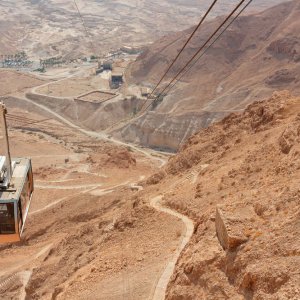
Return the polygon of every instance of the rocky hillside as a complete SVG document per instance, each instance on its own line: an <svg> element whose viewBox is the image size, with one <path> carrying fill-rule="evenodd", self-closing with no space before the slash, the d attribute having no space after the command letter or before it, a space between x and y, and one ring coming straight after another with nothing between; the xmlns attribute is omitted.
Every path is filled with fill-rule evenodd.
<svg viewBox="0 0 300 300"><path fill-rule="evenodd" d="M300 9L300 1L291 1L279 5L260 13L241 16L223 36L196 65L193 69L176 87L155 110L155 114L151 112L134 123L118 131L117 135L129 140L140 142L148 146L157 147L163 143L168 149L175 150L188 136L232 111L243 110L251 101L265 97L269 97L273 91L287 88L294 93L300 93L300 47L299 43L300 23L299 19ZM156 83L185 41L191 30L187 30L167 37L162 38L146 50L131 67L127 75L129 83L150 86ZM177 72L221 22L223 18L219 17L212 21L206 22L184 53L180 61L170 72L170 76Z"/></svg>
<svg viewBox="0 0 300 300"><path fill-rule="evenodd" d="M88 54L93 52L90 42L92 38L97 52L103 52L115 49L126 44L145 44L164 34L188 28L198 20L200 14L207 8L208 4L193 0L169 0L151 1L137 0L133 1L115 0L92 0L88 1L80 0L76 1L88 29L90 37L85 34L82 24L73 1L67 0L1 0L0 5L0 54L12 54L16 51L24 50L35 58L59 55L65 55L71 57ZM254 9L261 9L270 5L267 0L254 4ZM214 15L223 14L225 4L218 5ZM284 0L272 0L277 3Z"/></svg>
<svg viewBox="0 0 300 300"><path fill-rule="evenodd" d="M76 1L88 29L90 37L86 35L73 1L65 0L2 0L0 4L0 30L1 34L0 43L0 54L10 54L16 51L24 50L35 58L59 55L74 57L93 53L95 50L102 53L122 46L126 44L144 44L154 40L158 36L189 27L197 21L199 13L206 9L206 5L199 6L196 0L183 1L179 0L175 2L170 0L146 2L141 0L133 1L116 0L112 2L107 0L103 1L92 0L87 2L82 0ZM91 39L95 48L91 47ZM182 14L177 14L179 9Z"/></svg>
<svg viewBox="0 0 300 300"><path fill-rule="evenodd" d="M167 300L188 299L299 299L300 263L300 192L299 188L300 172L300 98L293 97L287 92L275 93L269 100L252 103L243 114L231 114L223 120L189 138L178 154L172 158L163 170L150 178L147 184L156 186L157 191L169 190L164 195L165 204L190 217L196 224L193 238L182 254L178 262L167 292ZM172 190L165 188L172 186Z"/></svg>

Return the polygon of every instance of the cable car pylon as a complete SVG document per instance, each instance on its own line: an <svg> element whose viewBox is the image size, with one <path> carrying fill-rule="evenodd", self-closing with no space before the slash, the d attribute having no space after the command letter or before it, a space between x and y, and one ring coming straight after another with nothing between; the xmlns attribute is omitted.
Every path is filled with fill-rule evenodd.
<svg viewBox="0 0 300 300"><path fill-rule="evenodd" d="M5 181L4 180L2 184L7 187L11 179L12 173L11 157L10 154L9 143L8 136L6 118L7 110L4 104L0 102L0 112L1 126L3 130L3 142L4 158L4 162L3 164L5 169L3 170L0 169L0 172L4 171L6 172L6 176L4 177ZM1 173L0 175L0 180L1 178Z"/></svg>

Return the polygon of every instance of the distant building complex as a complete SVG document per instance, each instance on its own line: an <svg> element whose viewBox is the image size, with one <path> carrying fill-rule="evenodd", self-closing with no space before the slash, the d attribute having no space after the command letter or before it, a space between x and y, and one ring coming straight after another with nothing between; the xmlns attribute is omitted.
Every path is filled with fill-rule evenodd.
<svg viewBox="0 0 300 300"><path fill-rule="evenodd" d="M4 68L12 68L29 67L31 66L33 62L31 61L29 61L27 54L23 51L15 54L3 55L0 56L1 67Z"/></svg>
<svg viewBox="0 0 300 300"><path fill-rule="evenodd" d="M106 60L98 63L98 67L96 71L96 74L102 73L104 71L112 71L113 69L113 61L109 60Z"/></svg>
<svg viewBox="0 0 300 300"><path fill-rule="evenodd" d="M112 70L113 68L113 62L109 60L105 61L103 61L102 64L102 66L100 66L104 69L102 70Z"/></svg>
<svg viewBox="0 0 300 300"><path fill-rule="evenodd" d="M113 71L111 75L110 86L112 89L116 89L120 87L123 83L123 72L119 71Z"/></svg>
<svg viewBox="0 0 300 300"><path fill-rule="evenodd" d="M53 57L45 59L40 59L40 66L41 68L54 67L58 67L62 66L65 62L62 57L63 56L59 56L57 57Z"/></svg>

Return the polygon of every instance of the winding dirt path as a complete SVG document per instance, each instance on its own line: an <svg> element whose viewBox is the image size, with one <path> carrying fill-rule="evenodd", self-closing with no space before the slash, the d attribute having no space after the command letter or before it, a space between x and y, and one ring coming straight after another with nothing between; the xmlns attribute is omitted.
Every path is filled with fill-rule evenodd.
<svg viewBox="0 0 300 300"><path fill-rule="evenodd" d="M26 290L25 290L28 283L32 274L32 270L27 270L29 271L21 271L12 275L5 280L0 283L0 291L4 290L12 285L17 281L20 280L20 281L22 285L22 290L21 288L19 299L21 300L25 300L26 298Z"/></svg>
<svg viewBox="0 0 300 300"><path fill-rule="evenodd" d="M116 188L124 186L129 184L129 181L127 181L105 189L99 189L99 186L95 185L92 187L78 193L77 193L63 197L37 210L30 212L29 215L34 215L38 213L42 212L64 201L68 200L73 197L78 195L81 194L91 193L93 195L100 196L113 192ZM70 186L70 188L73 188L77 186L75 186Z"/></svg>
<svg viewBox="0 0 300 300"><path fill-rule="evenodd" d="M102 184L94 184L76 185L69 186L65 185L58 185L40 184L35 184L35 187L41 189L50 189L67 190L81 189L92 188L98 188L102 186Z"/></svg>
<svg viewBox="0 0 300 300"><path fill-rule="evenodd" d="M3 291L2 290L10 286L19 280L22 285L22 288L19 295L18 299L22 300L26 300L26 287L32 275L32 271L35 267L38 260L44 258L50 250L53 245L52 243L45 246L38 252L36 254L29 257L21 263L15 265L8 269L4 271L0 271L0 278L6 277L4 281L0 281L0 295Z"/></svg>
<svg viewBox="0 0 300 300"><path fill-rule="evenodd" d="M186 230L182 237L181 243L180 244L171 260L167 264L160 278L159 279L154 291L152 299L155 300L161 300L165 299L165 295L167 288L169 282L181 253L187 244L190 240L193 234L194 230L194 225L192 220L185 216L169 208L163 207L160 202L162 199L162 195L160 195L151 199L150 204L153 208L160 212L166 213L182 220L186 228Z"/></svg>

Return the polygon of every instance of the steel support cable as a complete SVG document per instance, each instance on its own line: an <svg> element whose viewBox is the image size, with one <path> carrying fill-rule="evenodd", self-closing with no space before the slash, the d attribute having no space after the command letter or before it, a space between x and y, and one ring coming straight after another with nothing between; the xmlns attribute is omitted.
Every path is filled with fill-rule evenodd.
<svg viewBox="0 0 300 300"><path fill-rule="evenodd" d="M24 117L17 115L11 114L7 114L7 118L8 117L16 119L20 119L22 121L37 122L35 121L39 122L43 122L51 120L54 120L51 118L43 119L39 120L30 118Z"/></svg>
<svg viewBox="0 0 300 300"><path fill-rule="evenodd" d="M49 130L54 131L59 129L59 128L47 126L34 126L35 124L31 125L33 124L26 124L18 122L16 122L8 120L9 125L13 127L24 128L33 128L43 130Z"/></svg>
<svg viewBox="0 0 300 300"><path fill-rule="evenodd" d="M168 85L160 94L159 96L177 79L176 83L170 88L172 89L177 82L186 74L205 53L221 36L227 29L235 20L246 8L253 0L250 0L248 3L241 11L232 21L218 36L213 42L197 60L181 77L177 80L178 76L178 73L175 77ZM219 29L223 27L231 17L237 10L245 1L246 0L242 1L238 5L234 10L219 27L215 32L209 39L193 57L185 66L179 73L180 75L184 70L194 59L208 43L212 38L219 30ZM114 126L124 121L134 119L131 117L129 118L118 122L112 125L113 126ZM146 110L152 105L153 101L152 101L150 105L146 107L145 111Z"/></svg>
<svg viewBox="0 0 300 300"><path fill-rule="evenodd" d="M36 120L29 121L20 119L21 118L16 118L9 116L7 118L8 121L13 122L20 123L20 124L25 126L32 125L39 123L44 123L48 121L53 119ZM64 126L52 124L44 124L43 126L48 128L50 129L54 129L65 128Z"/></svg>
<svg viewBox="0 0 300 300"><path fill-rule="evenodd" d="M28 123L28 124L16 121L13 121L8 119L8 123L13 127L21 127L23 128L28 127L32 127L32 129L35 124ZM42 130L57 130L60 128L48 126L36 126L38 127L34 127Z"/></svg>
<svg viewBox="0 0 300 300"><path fill-rule="evenodd" d="M8 121L9 126L15 128L29 128L42 131L53 131L57 130L57 128L46 126L39 126L35 127L29 125L31 124L26 125L28 124L22 124L14 123L10 121Z"/></svg>
<svg viewBox="0 0 300 300"><path fill-rule="evenodd" d="M210 12L213 8L217 2L219 0L214 0L198 24L190 35L187 40L178 53L175 58L164 73L163 75L152 91L149 97L151 96L158 87L163 80L169 72L174 65L176 61L177 61L179 57L185 49L198 30L205 20Z"/></svg>
<svg viewBox="0 0 300 300"><path fill-rule="evenodd" d="M90 30L88 30L83 17L77 4L76 0L73 0L75 6L78 13L79 17L80 18L85 31L86 35L90 41L91 47L93 52L95 52L92 54L96 54L96 49L91 39L91 35L89 31Z"/></svg>
<svg viewBox="0 0 300 300"><path fill-rule="evenodd" d="M16 119L22 121L29 122L44 121L44 122L49 120L53 120L51 118L43 119L40 120L31 118L24 117L16 115L8 114L7 115L8 118Z"/></svg>
<svg viewBox="0 0 300 300"><path fill-rule="evenodd" d="M22 121L22 120L9 117L7 117L7 119L8 121L21 124L28 125L31 123L33 122L26 121Z"/></svg>
<svg viewBox="0 0 300 300"><path fill-rule="evenodd" d="M16 123L20 125L18 126L25 126L23 127L28 126L35 125L39 124L44 121L27 122L22 121L8 118L7 120L12 123ZM60 129L61 127L53 125L43 124L42 127L46 128L46 127L50 129Z"/></svg>
<svg viewBox="0 0 300 300"><path fill-rule="evenodd" d="M153 95L154 92L160 84L164 78L178 59L181 54L184 50L190 41L198 30L205 20L207 16L214 6L218 0L214 0L209 8L201 19L197 26L196 26L194 30L191 34L188 39L183 46L171 64L165 72L164 74L156 85L155 87L147 97L147 98L143 103L140 108L139 111L140 113L142 111L145 105L149 99L151 95ZM133 119L132 117L129 117L116 122L109 127L113 127L123 122L129 121ZM178 38L170 43L170 44L166 46L166 48L170 45L174 43L181 38Z"/></svg>
<svg viewBox="0 0 300 300"><path fill-rule="evenodd" d="M176 80L166 93L167 94L171 91L178 82L192 69L196 64L207 52L220 38L224 33L234 22L245 10L253 1L254 0L249 0L248 2L240 11L230 22L222 31L214 40L205 50L194 62L180 77L176 79Z"/></svg>
<svg viewBox="0 0 300 300"><path fill-rule="evenodd" d="M23 122L31 124L32 123L39 123L43 122L44 123L54 119L50 118L39 120L27 118L14 115L9 114L8 113L7 118L11 120ZM50 126L53 125L51 126L56 126L55 124L49 124ZM56 127L60 127L60 125L56 125L58 126Z"/></svg>
<svg viewBox="0 0 300 300"><path fill-rule="evenodd" d="M235 13L246 0L241 0L240 2L235 8L226 18L219 26L211 35L208 39L198 50L192 57L178 73L173 78L168 84L159 94L146 108L142 113L146 111L152 104L155 100L159 99L164 93L173 83L181 74L186 68L198 55L207 45L213 38L217 33L228 21Z"/></svg>
<svg viewBox="0 0 300 300"><path fill-rule="evenodd" d="M56 120L52 118L43 119L39 120L31 118L19 116L20 115L8 114L7 115L8 118L16 119L21 121L30 122L48 122L52 120ZM60 127L64 127L63 126L54 124L49 124L51 125Z"/></svg>

